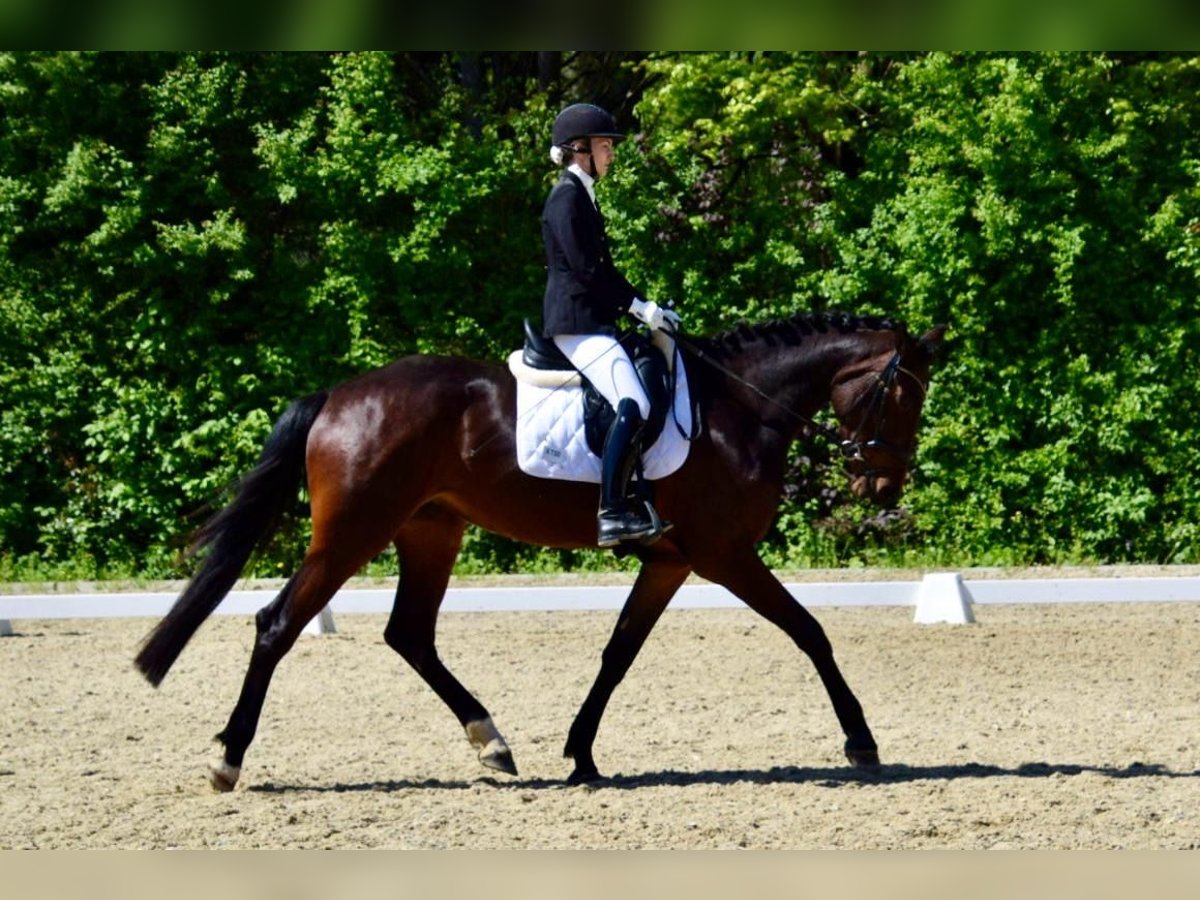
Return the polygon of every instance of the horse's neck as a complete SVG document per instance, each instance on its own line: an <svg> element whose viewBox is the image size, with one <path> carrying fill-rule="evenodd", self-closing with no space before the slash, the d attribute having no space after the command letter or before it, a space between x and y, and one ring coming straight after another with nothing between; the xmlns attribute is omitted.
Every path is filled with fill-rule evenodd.
<svg viewBox="0 0 1200 900"><path fill-rule="evenodd" d="M846 368L887 352L895 343L894 333L883 331L858 331L858 332L811 335L796 343L772 346L748 347L730 366L770 400L763 399L761 413L764 418L778 418L779 409L786 408L801 417L810 418L829 402L835 377Z"/></svg>

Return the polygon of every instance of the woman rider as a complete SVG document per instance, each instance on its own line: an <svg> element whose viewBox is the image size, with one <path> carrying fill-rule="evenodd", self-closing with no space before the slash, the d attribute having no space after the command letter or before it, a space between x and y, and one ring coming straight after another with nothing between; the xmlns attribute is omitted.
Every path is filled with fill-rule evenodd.
<svg viewBox="0 0 1200 900"><path fill-rule="evenodd" d="M548 272L543 304L543 331L617 412L603 447L601 497L598 519L598 545L609 548L625 541L653 542L663 531L648 503L627 497L629 477L641 451L639 436L651 405L626 351L618 341L616 321L627 312L653 329L677 327L679 316L639 297L640 293L617 271L608 248L604 223L595 198L594 185L611 167L614 144L623 138L609 113L595 105L580 103L565 107L553 123L550 157L563 171L545 202L542 226Z"/></svg>

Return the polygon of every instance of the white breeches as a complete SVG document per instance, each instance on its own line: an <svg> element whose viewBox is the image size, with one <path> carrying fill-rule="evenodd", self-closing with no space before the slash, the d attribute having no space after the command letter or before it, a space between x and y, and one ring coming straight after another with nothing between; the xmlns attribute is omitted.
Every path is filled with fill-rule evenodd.
<svg viewBox="0 0 1200 900"><path fill-rule="evenodd" d="M577 369L584 374L597 390L615 409L622 399L633 399L638 405L643 420L650 416L650 403L628 355L617 339L612 335L558 335L553 337L553 341Z"/></svg>

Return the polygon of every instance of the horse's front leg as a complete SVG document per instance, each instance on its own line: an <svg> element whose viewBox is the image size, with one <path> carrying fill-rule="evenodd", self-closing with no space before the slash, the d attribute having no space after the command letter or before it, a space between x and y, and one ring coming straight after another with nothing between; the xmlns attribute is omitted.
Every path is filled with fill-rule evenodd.
<svg viewBox="0 0 1200 900"><path fill-rule="evenodd" d="M847 684L834 658L831 645L818 621L795 600L751 548L746 552L725 557L719 564L706 571L697 570L699 574L726 587L753 610L782 629L812 661L826 689L846 739L844 751L849 761L859 768L873 769L879 766L878 749L859 702Z"/></svg>
<svg viewBox="0 0 1200 900"><path fill-rule="evenodd" d="M394 606L384 633L385 641L405 659L451 710L463 726L468 739L484 766L512 775L518 774L510 749L485 708L455 677L440 660L435 647L436 620L462 540L466 523L452 513L430 506L422 509L404 527L395 539L401 565L401 574Z"/></svg>
<svg viewBox="0 0 1200 900"><path fill-rule="evenodd" d="M603 652L601 668L570 729L564 752L565 757L574 759L575 767L567 782L575 784L597 780L600 776L593 758L593 745L604 710L614 690L624 677L650 632L675 593L690 574L690 568L679 557L651 559L643 565L620 615L613 633Z"/></svg>

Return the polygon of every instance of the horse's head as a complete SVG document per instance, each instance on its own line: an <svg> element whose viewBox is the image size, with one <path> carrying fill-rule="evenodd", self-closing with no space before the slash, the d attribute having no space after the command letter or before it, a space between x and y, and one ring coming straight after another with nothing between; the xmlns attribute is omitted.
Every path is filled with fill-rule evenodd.
<svg viewBox="0 0 1200 900"><path fill-rule="evenodd" d="M842 453L851 477L851 489L858 497L867 497L884 506L894 505L900 497L916 447L916 434L928 384L931 361L941 345L947 327L941 324L916 339L900 331L898 346L844 367L835 378L831 398L834 411L838 419Z"/></svg>

